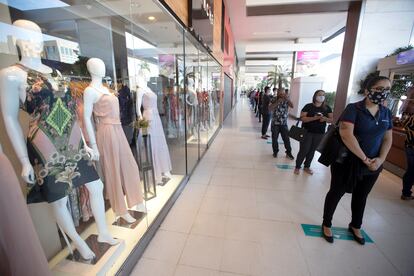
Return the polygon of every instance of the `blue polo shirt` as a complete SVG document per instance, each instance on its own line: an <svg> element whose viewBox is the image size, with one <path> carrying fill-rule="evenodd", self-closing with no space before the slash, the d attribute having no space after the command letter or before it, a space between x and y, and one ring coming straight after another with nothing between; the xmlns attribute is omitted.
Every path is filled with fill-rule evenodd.
<svg viewBox="0 0 414 276"><path fill-rule="evenodd" d="M359 143L361 148L367 156L369 158L374 158L379 156L382 143L386 131L392 129L393 126L392 121L392 114L390 110L382 105L379 105L379 110L375 116L372 115L366 107L365 100L355 103L348 104L343 113L339 121L348 122L354 124L354 133Z"/></svg>

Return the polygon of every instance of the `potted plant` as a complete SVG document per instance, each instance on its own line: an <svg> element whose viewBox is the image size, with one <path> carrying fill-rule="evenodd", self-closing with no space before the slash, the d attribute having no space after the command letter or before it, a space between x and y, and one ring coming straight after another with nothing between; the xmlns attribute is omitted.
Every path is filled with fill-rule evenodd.
<svg viewBox="0 0 414 276"><path fill-rule="evenodd" d="M143 136L149 135L148 134L149 121L144 118L140 118L132 123L134 128L139 130L140 128Z"/></svg>

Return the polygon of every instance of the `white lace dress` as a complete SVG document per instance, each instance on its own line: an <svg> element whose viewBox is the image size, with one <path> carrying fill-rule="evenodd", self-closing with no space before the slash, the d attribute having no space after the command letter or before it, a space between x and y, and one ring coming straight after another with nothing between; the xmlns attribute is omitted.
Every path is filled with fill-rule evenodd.
<svg viewBox="0 0 414 276"><path fill-rule="evenodd" d="M161 120L158 112L157 105L157 95L152 91L148 88L144 88L142 99L143 113L143 117L151 123L148 129L148 132L151 136L152 153L154 169L155 179L159 182L162 178L162 173L169 173L172 169L171 161L169 151L166 140Z"/></svg>

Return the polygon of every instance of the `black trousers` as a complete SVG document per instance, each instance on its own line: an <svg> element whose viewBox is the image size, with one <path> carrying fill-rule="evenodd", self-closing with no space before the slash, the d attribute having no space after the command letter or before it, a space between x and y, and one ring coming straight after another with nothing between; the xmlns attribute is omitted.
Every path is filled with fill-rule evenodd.
<svg viewBox="0 0 414 276"><path fill-rule="evenodd" d="M407 196L411 196L412 193L411 190L413 186L414 182L414 148L410 148L406 147L405 152L406 150L407 169L403 177L403 186L402 195Z"/></svg>
<svg viewBox="0 0 414 276"><path fill-rule="evenodd" d="M270 121L270 113L266 113L262 114L263 119L262 122L262 132L261 130L262 136L266 135L269 125Z"/></svg>
<svg viewBox="0 0 414 276"><path fill-rule="evenodd" d="M312 133L308 132L305 137L305 138L300 144L300 149L297 156L296 161L296 168L300 168L302 164L302 163L305 159L304 168L309 168L313 159L316 149L322 139L322 138L324 134L318 133Z"/></svg>
<svg viewBox="0 0 414 276"><path fill-rule="evenodd" d="M291 150L290 139L288 135L289 130L287 125L275 125L273 123L271 128L272 134L272 142L273 154L277 154L279 150L278 141L279 133L281 134L284 144L286 151L286 153L291 153L292 149Z"/></svg>
<svg viewBox="0 0 414 276"><path fill-rule="evenodd" d="M345 164L333 163L331 166L331 185L325 199L323 219L323 225L327 227L332 227L332 219L338 203L344 194L345 194L346 186L343 181L349 173L350 164ZM358 180L353 190L351 205L352 216L351 225L357 229L361 228L367 197L379 176L379 172L362 176L362 178Z"/></svg>

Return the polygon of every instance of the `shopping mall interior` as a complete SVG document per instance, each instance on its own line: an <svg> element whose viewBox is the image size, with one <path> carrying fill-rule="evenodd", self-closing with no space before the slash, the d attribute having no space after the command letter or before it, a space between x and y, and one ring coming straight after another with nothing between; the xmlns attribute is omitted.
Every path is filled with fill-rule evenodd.
<svg viewBox="0 0 414 276"><path fill-rule="evenodd" d="M0 177L3 190L0 194L0 275L35 275L236 276L313 275L414 275L414 196L414 0L18 0L0 0Z"/></svg>

